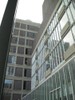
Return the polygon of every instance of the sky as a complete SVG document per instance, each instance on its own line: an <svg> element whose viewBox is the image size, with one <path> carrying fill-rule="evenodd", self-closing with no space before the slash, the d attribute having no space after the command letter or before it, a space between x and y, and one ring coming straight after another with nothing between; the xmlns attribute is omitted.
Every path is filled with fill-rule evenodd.
<svg viewBox="0 0 75 100"><path fill-rule="evenodd" d="M19 0L17 8L16 18L26 20L31 20L32 22L41 23L42 21L42 5L44 0ZM5 9L6 5L8 0L0 0L0 24L2 19Z"/></svg>

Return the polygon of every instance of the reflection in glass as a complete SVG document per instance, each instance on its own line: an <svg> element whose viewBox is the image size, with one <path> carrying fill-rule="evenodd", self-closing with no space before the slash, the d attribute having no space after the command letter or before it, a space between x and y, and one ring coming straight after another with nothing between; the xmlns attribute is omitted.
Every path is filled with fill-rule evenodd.
<svg viewBox="0 0 75 100"><path fill-rule="evenodd" d="M65 52L74 42L73 38L72 33L70 30L69 32L65 37L63 40L63 41Z"/></svg>

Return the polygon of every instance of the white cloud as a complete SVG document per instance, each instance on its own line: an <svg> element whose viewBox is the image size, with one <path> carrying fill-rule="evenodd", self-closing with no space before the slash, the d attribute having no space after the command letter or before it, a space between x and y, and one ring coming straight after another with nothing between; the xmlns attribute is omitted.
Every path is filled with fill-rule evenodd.
<svg viewBox="0 0 75 100"><path fill-rule="evenodd" d="M44 0L19 0L18 8L17 11L16 18L17 18L25 20L27 19L28 20L32 20L30 21L41 23L42 21L42 5ZM8 0L0 0L0 24L2 19L5 9L6 5Z"/></svg>
<svg viewBox="0 0 75 100"><path fill-rule="evenodd" d="M34 22L36 22L41 23L42 21L42 5L44 0L20 0L19 3L17 11L16 18L23 19L24 20L28 19Z"/></svg>

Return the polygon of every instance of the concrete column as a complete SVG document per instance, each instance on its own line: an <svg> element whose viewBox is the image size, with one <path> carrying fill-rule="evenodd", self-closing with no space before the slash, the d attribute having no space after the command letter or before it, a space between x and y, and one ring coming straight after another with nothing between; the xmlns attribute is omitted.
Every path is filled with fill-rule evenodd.
<svg viewBox="0 0 75 100"><path fill-rule="evenodd" d="M0 29L0 100L2 100L2 96L3 86L5 74L6 69L5 71L6 67L6 62L7 64L6 60L8 56L7 57L8 52L7 54L8 50L8 48L10 43L9 42L11 35L12 27L14 19L15 11L17 3L18 0L8 0L8 1L5 12L3 18Z"/></svg>

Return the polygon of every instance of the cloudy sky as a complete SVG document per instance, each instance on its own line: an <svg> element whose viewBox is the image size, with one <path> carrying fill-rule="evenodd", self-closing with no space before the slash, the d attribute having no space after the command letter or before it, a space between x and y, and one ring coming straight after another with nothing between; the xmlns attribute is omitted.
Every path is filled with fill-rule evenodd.
<svg viewBox="0 0 75 100"><path fill-rule="evenodd" d="M44 0L19 0L17 9L16 18L26 20L30 20L34 22L41 23L42 21L42 5ZM0 24L1 22L2 16L3 16L6 5L8 0L0 0Z"/></svg>

